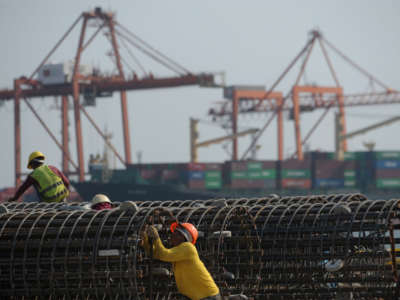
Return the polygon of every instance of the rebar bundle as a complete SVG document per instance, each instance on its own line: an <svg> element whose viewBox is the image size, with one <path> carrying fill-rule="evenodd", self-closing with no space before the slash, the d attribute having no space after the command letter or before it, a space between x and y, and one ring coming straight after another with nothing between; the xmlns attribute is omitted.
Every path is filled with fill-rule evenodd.
<svg viewBox="0 0 400 300"><path fill-rule="evenodd" d="M260 198L222 199L152 202L136 202L138 209L122 209L121 203L114 203L115 209L96 211L88 209L86 204L6 203L8 212L0 216L0 298L21 299L182 299L175 287L171 264L150 259L141 246L141 234L148 225L155 225L164 244L168 246L169 226L174 221L194 223L200 233L196 244L200 257L215 280L223 296L242 294L254 299L395 299L399 296L398 264L396 246L400 240L399 199L372 201L359 194L349 195L324 195L281 198L275 195Z"/></svg>

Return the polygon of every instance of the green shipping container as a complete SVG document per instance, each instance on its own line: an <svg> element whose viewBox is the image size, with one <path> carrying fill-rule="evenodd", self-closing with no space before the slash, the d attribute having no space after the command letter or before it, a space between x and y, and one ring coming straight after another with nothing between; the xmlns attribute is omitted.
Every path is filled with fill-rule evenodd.
<svg viewBox="0 0 400 300"><path fill-rule="evenodd" d="M261 179L262 177L262 171L249 171L247 172L248 176L248 179Z"/></svg>
<svg viewBox="0 0 400 300"><path fill-rule="evenodd" d="M91 181L97 182L101 182L102 180L103 170L94 170L90 172L91 176Z"/></svg>
<svg viewBox="0 0 400 300"><path fill-rule="evenodd" d="M247 171L232 171L231 174L231 178L234 179L247 179L248 177Z"/></svg>
<svg viewBox="0 0 400 300"><path fill-rule="evenodd" d="M355 160L360 159L360 158L357 152L345 152L344 155L344 160ZM329 159L335 159L335 153L329 153L328 156Z"/></svg>
<svg viewBox="0 0 400 300"><path fill-rule="evenodd" d="M275 179L276 177L276 170L274 169L266 169L261 171L261 178L264 179Z"/></svg>
<svg viewBox="0 0 400 300"><path fill-rule="evenodd" d="M355 170L346 170L345 169L344 174L345 179L351 179L355 178L356 174Z"/></svg>
<svg viewBox="0 0 400 300"><path fill-rule="evenodd" d="M221 180L222 174L221 176L221 171L205 171L205 180Z"/></svg>
<svg viewBox="0 0 400 300"><path fill-rule="evenodd" d="M306 169L283 169L282 172L282 178L286 179L287 178L297 178L306 179L310 178L310 170Z"/></svg>
<svg viewBox="0 0 400 300"><path fill-rule="evenodd" d="M206 179L205 184L206 189L220 189L222 186L222 181L220 180L207 180Z"/></svg>
<svg viewBox="0 0 400 300"><path fill-rule="evenodd" d="M110 181L114 183L129 183L134 182L134 181L136 177L136 173L134 172L129 172L126 170L114 170L112 173L111 179Z"/></svg>
<svg viewBox="0 0 400 300"><path fill-rule="evenodd" d="M261 170L262 168L262 163L260 162L249 162L247 166L248 170Z"/></svg>
<svg viewBox="0 0 400 300"><path fill-rule="evenodd" d="M377 188L400 188L400 178L387 178L383 179L377 179L376 184Z"/></svg>
<svg viewBox="0 0 400 300"><path fill-rule="evenodd" d="M375 152L375 158L378 160L400 160L400 152L398 151L383 151L381 152Z"/></svg>
<svg viewBox="0 0 400 300"><path fill-rule="evenodd" d="M347 187L355 187L356 185L356 181L354 180L350 180L346 178L346 180L344 182L344 186Z"/></svg>

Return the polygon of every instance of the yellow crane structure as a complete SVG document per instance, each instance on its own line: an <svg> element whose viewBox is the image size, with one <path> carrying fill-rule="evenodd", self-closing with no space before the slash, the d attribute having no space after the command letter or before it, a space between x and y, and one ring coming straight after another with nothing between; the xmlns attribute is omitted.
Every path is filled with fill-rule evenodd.
<svg viewBox="0 0 400 300"><path fill-rule="evenodd" d="M344 149L342 141L359 135L378 128L389 125L392 123L400 120L400 116L396 116L388 119L368 126L354 131L346 134L341 134L342 130L341 125L340 118L339 114L335 114L335 151L336 159L340 160L344 160L344 155L345 149Z"/></svg>
<svg viewBox="0 0 400 300"><path fill-rule="evenodd" d="M244 131L229 135L211 139L200 142L197 141L199 136L198 131L198 125L199 121L198 119L190 118L190 144L191 162L198 162L197 149L201 147L206 147L210 145L220 143L227 140L230 140L250 134L255 134L260 130L255 128L246 130Z"/></svg>

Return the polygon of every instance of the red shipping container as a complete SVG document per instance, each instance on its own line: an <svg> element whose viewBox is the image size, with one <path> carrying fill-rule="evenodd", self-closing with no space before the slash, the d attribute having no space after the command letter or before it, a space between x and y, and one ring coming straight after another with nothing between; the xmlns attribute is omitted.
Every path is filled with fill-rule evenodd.
<svg viewBox="0 0 400 300"><path fill-rule="evenodd" d="M317 162L316 160L315 174L315 178L320 179L328 179L332 178L339 179L343 179L344 177L345 171L350 170L355 170L355 161L348 161L328 160L318 160Z"/></svg>
<svg viewBox="0 0 400 300"><path fill-rule="evenodd" d="M250 179L252 180L248 180L248 187L251 188L264 188L264 180L262 179Z"/></svg>
<svg viewBox="0 0 400 300"><path fill-rule="evenodd" d="M227 165L228 171L244 171L248 169L247 166L248 163L246 162L228 162Z"/></svg>
<svg viewBox="0 0 400 300"><path fill-rule="evenodd" d="M309 160L304 160L291 159L283 161L282 162L282 169L310 169L311 167L311 161Z"/></svg>
<svg viewBox="0 0 400 300"><path fill-rule="evenodd" d="M205 164L203 163L188 163L187 165L187 169L190 171L204 171L205 169Z"/></svg>
<svg viewBox="0 0 400 300"><path fill-rule="evenodd" d="M205 166L205 171L221 171L222 169L223 164L215 163L206 163Z"/></svg>
<svg viewBox="0 0 400 300"><path fill-rule="evenodd" d="M203 180L191 180L189 181L188 182L188 188L193 189L205 189L205 181Z"/></svg>
<svg viewBox="0 0 400 300"><path fill-rule="evenodd" d="M387 179L385 178L400 178L400 169L377 169L376 172L376 176L377 180L379 178Z"/></svg>
<svg viewBox="0 0 400 300"><path fill-rule="evenodd" d="M310 189L311 187L311 180L309 179L282 179L282 188L297 189Z"/></svg>
<svg viewBox="0 0 400 300"><path fill-rule="evenodd" d="M231 183L231 187L233 188L250 189L255 189L260 188L260 189L265 187L265 180L261 179L256 179L252 180L246 179L232 179Z"/></svg>
<svg viewBox="0 0 400 300"><path fill-rule="evenodd" d="M246 188L250 187L248 185L248 180L246 179L232 179L231 184L231 188Z"/></svg>
<svg viewBox="0 0 400 300"><path fill-rule="evenodd" d="M153 179L158 176L157 175L158 171L155 169L144 169L140 171L140 174L141 178L146 179Z"/></svg>
<svg viewBox="0 0 400 300"><path fill-rule="evenodd" d="M277 165L276 161L262 161L262 169L276 169Z"/></svg>
<svg viewBox="0 0 400 300"><path fill-rule="evenodd" d="M179 178L179 171L177 170L171 169L173 170L166 169L168 170L162 170L161 176L163 180L164 179L168 180L171 179L175 179Z"/></svg>

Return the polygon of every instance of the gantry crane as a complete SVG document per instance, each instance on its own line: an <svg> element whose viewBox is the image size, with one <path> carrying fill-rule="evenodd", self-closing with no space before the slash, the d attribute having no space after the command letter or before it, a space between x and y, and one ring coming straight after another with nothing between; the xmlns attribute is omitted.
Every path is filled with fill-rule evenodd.
<svg viewBox="0 0 400 300"><path fill-rule="evenodd" d="M400 93L390 88L355 63L322 36L319 31L314 30L305 46L268 90L250 87L236 86L225 88L224 96L227 100L210 109L209 113L215 122L224 119L232 123L232 131L234 135L237 131L239 114L250 114L272 112L266 123L261 128L241 158L244 160L276 115L278 119L278 159L283 160L283 126L282 111L289 111L290 118L294 120L296 147L296 152L292 156L302 161L303 157L302 146L310 137L332 107L337 107L339 111L340 134L343 138L338 141L340 148L347 152L345 107L352 106L395 104L400 103ZM358 71L383 88L381 92L350 94L345 95L337 77L325 46L326 45ZM299 85L300 81L314 46L318 41L334 82L335 86ZM295 82L289 92L285 95L274 90L300 58L304 58ZM300 114L305 112L323 109L324 112L303 139L301 133ZM232 145L232 160L238 160L238 141L234 137Z"/></svg>
<svg viewBox="0 0 400 300"><path fill-rule="evenodd" d="M119 160L125 165L131 163L131 150L126 91L133 90L173 87L193 85L208 86L215 86L214 74L210 73L195 74L161 53L116 21L112 13L104 12L101 8L97 8L92 11L82 13L61 38L29 77L22 77L14 80L14 89L0 90L0 101L14 100L15 160L15 182L19 185L21 177L21 100L25 103L61 150L63 155L63 171L68 174L78 174L79 181L83 181L85 173L83 150L81 119L81 111L102 137ZM125 158L122 157L89 115L80 101L80 94L89 94L93 97L107 96L117 90L120 94ZM72 78L69 82L53 85L46 85L33 78L44 65L50 57L80 21L82 21L79 40L73 66ZM82 53L99 33L103 32L111 44L113 53L113 61L117 70L116 74L104 75L97 71L87 74L80 73ZM140 78L136 72L129 78L124 71L119 42L126 47L127 43L174 73L174 76L158 78L152 74L144 71L145 75ZM31 101L34 97L61 96L62 102L62 142L60 143L43 120L32 106ZM75 130L78 159L78 163L73 162L69 152L68 115L68 96L72 96L74 108ZM92 35L86 39L89 20L95 29ZM75 168L77 172L69 172L69 162ZM132 54L129 48L128 53Z"/></svg>

